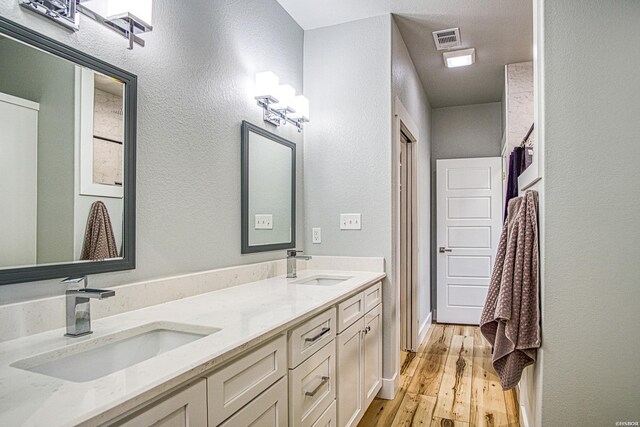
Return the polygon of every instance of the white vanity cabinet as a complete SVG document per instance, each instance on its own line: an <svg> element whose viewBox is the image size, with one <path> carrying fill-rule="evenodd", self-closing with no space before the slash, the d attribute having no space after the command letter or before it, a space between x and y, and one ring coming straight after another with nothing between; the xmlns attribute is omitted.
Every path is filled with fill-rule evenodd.
<svg viewBox="0 0 640 427"><path fill-rule="evenodd" d="M377 283L359 294L338 305L338 313L350 310L350 314L358 311L354 307L360 301L363 307L361 316L355 320L351 315L352 323L338 334L336 339L337 343L338 378L337 387L337 407L338 427L356 426L364 414L368 406L381 388L382 362L381 297L381 283ZM377 304L370 303L368 312L363 312L367 306L365 299L366 295L372 295L371 301L377 301Z"/></svg>
<svg viewBox="0 0 640 427"><path fill-rule="evenodd" d="M279 335L249 349L210 372L192 380L169 393L112 420L107 425L127 426L186 427L234 427L238 426L291 427L337 427L356 426L368 406L381 388L381 328L382 324L381 283L379 282L316 315L284 331Z"/></svg>

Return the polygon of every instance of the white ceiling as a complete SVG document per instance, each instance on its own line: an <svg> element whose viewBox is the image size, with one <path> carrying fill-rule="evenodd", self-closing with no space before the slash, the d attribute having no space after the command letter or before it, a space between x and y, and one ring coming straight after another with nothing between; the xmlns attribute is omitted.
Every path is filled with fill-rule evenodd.
<svg viewBox="0 0 640 427"><path fill-rule="evenodd" d="M504 83L504 64L531 61L533 52L532 21L532 0L310 0L277 0L303 29L307 30L389 13L393 14L433 108L501 101ZM462 48L476 47L476 63L472 66L453 69L445 69L441 52L435 49L431 31L460 27Z"/></svg>
<svg viewBox="0 0 640 427"><path fill-rule="evenodd" d="M366 18L390 13L390 0L277 0L283 7L304 30L308 30L352 21Z"/></svg>

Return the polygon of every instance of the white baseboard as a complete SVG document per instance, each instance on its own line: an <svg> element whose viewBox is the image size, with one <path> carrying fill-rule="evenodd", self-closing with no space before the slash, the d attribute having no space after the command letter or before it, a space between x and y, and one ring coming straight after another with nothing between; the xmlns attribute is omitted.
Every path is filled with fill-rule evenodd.
<svg viewBox="0 0 640 427"><path fill-rule="evenodd" d="M424 341L430 326L432 323L432 312L430 312L428 316L419 328L418 346L422 344Z"/></svg>
<svg viewBox="0 0 640 427"><path fill-rule="evenodd" d="M393 400L399 387L399 382L400 378L397 371L391 379L382 378L382 387L378 395L379 398L389 400Z"/></svg>

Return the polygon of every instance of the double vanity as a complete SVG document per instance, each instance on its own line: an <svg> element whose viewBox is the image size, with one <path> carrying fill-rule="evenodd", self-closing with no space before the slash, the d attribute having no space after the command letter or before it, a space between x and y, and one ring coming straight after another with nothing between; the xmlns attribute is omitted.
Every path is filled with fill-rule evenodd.
<svg viewBox="0 0 640 427"><path fill-rule="evenodd" d="M381 386L382 272L322 271L308 270L291 280L281 276L235 286L93 321L93 334L71 339L58 329L0 343L0 425L144 425L239 426L250 425L297 426L356 425Z"/></svg>
<svg viewBox="0 0 640 427"><path fill-rule="evenodd" d="M174 263L161 270L147 263L138 276L115 275L98 281L120 285L108 290L77 287L88 276L136 269L136 193L138 76L0 16L0 53L6 66L0 79L0 105L9 153L18 153L7 161L11 202L0 231L0 286L27 283L26 299L0 303L0 426L262 426L356 426L382 385L382 281L385 276L383 258L315 257L296 278L297 259L310 259L295 250L301 214L296 211L300 153L286 135L300 142L302 138L266 125L259 126L237 118L242 142L223 134L219 138L234 144L224 150L240 150L241 193L239 199L226 193L194 214L204 222L178 228L182 242L173 242L169 235L147 244L147 261ZM221 230L237 223L241 230L235 258L215 259L217 247L234 248ZM254 253L288 250L287 259L254 264ZM65 289L38 287L35 298L30 297L35 282L65 278ZM209 196L211 183L199 175L193 185L203 185L197 201ZM152 206L147 198L146 212L173 210L163 199ZM201 272L198 268L229 263L236 261L242 265ZM169 215L155 226L156 234L173 224ZM181 175L194 170L196 165L176 163ZM146 145L142 161L151 162L154 145ZM229 222L236 198L242 215ZM175 252L189 246L192 255L174 256ZM182 276L155 279L163 274L193 272ZM127 283L127 277L139 277L149 282ZM168 252L153 245L171 243ZM146 74L146 95L152 86ZM190 264L195 253L201 258Z"/></svg>

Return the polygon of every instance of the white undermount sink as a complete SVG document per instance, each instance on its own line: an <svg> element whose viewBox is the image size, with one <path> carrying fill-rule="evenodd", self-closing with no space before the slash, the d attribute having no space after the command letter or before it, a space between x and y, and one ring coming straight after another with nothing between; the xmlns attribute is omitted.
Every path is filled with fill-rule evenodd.
<svg viewBox="0 0 640 427"><path fill-rule="evenodd" d="M10 366L74 382L82 382L91 381L126 368L220 331L216 328L165 322L155 322L95 339L85 341L16 362Z"/></svg>
<svg viewBox="0 0 640 427"><path fill-rule="evenodd" d="M350 276L311 276L292 283L297 284L304 285L323 286L332 286L353 278Z"/></svg>

